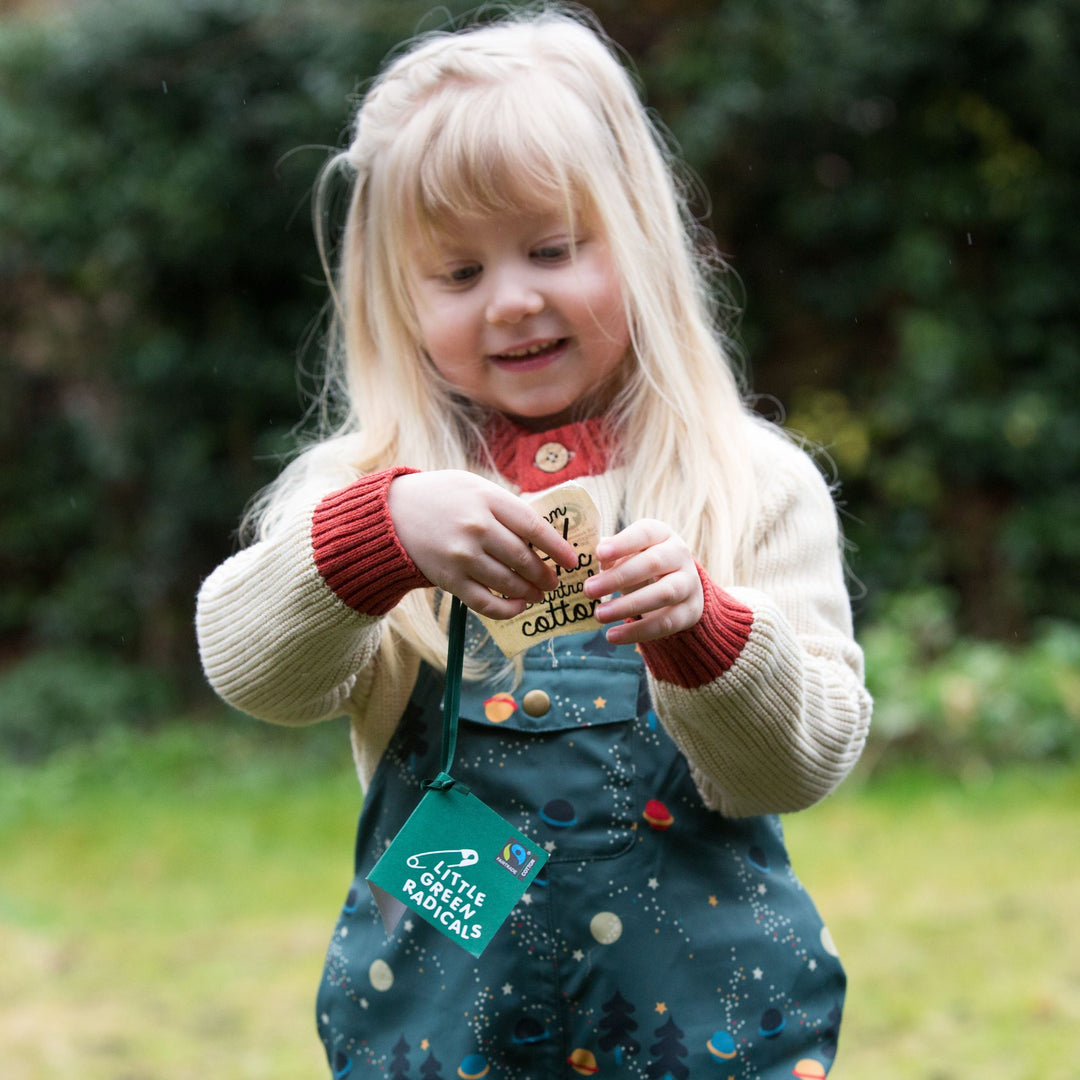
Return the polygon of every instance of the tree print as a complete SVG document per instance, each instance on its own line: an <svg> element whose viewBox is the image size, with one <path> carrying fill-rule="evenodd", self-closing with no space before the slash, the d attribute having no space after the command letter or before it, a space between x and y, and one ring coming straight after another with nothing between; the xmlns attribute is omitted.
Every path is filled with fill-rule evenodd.
<svg viewBox="0 0 1080 1080"><path fill-rule="evenodd" d="M688 1056L688 1050L681 1042L684 1033L675 1023L673 1017L669 1017L668 1021L654 1032L659 1041L650 1048L650 1052L654 1059L646 1071L646 1076L651 1080L687 1080L690 1074L687 1066L677 1059Z"/></svg>
<svg viewBox="0 0 1080 1080"><path fill-rule="evenodd" d="M409 1069L409 1063L407 1055L410 1047L402 1035L393 1050L390 1065L389 1076L395 1080L407 1080Z"/></svg>
<svg viewBox="0 0 1080 1080"><path fill-rule="evenodd" d="M441 1062L435 1057L433 1053L429 1053L429 1056L420 1069L421 1077L425 1080L443 1080L441 1072Z"/></svg>
<svg viewBox="0 0 1080 1080"><path fill-rule="evenodd" d="M598 1040L598 1045L601 1050L608 1051L614 1049L615 1063L618 1066L622 1064L624 1053L633 1056L640 1052L640 1043L632 1037L631 1033L637 1029L637 1022L629 1016L635 1011L635 1006L626 1001L616 989L614 996L601 1007L607 1015L599 1022L599 1028L603 1033Z"/></svg>

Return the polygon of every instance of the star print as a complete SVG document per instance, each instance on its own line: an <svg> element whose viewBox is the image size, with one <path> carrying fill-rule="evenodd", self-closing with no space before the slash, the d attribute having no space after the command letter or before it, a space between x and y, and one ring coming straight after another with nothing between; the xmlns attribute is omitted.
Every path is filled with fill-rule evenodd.
<svg viewBox="0 0 1080 1080"><path fill-rule="evenodd" d="M658 1002L655 1007L655 1011L659 1014L662 1015L667 1012L667 1008L666 1003L662 1002Z"/></svg>
<svg viewBox="0 0 1080 1080"><path fill-rule="evenodd" d="M343 938L348 936L349 928L346 926L341 928L340 932L340 936Z"/></svg>
<svg viewBox="0 0 1080 1080"><path fill-rule="evenodd" d="M713 907L717 906L719 902L715 895L710 895L708 899L708 903Z"/></svg>
<svg viewBox="0 0 1080 1080"><path fill-rule="evenodd" d="M544 843L544 847L546 851L550 854L556 850L556 844L554 840L549 840Z"/></svg>
<svg viewBox="0 0 1080 1080"><path fill-rule="evenodd" d="M761 980L763 977L763 971L759 968L755 968L752 973L755 980Z"/></svg>
<svg viewBox="0 0 1080 1080"><path fill-rule="evenodd" d="M606 699L602 697L597 697L593 702L594 706L598 709L604 709L606 706Z"/></svg>
<svg viewBox="0 0 1080 1080"><path fill-rule="evenodd" d="M817 963L815 959L811 959L808 964L809 971L816 971L817 967Z"/></svg>
<svg viewBox="0 0 1080 1080"><path fill-rule="evenodd" d="M649 888L655 890L659 888L659 883L657 878L653 877L649 879L647 884Z"/></svg>
<svg viewBox="0 0 1080 1080"><path fill-rule="evenodd" d="M574 960L579 962L584 959L584 954L582 950L578 949L573 952L572 956Z"/></svg>
<svg viewBox="0 0 1080 1080"><path fill-rule="evenodd" d="M761 895L765 895L767 891L767 887L762 883L757 886L757 892Z"/></svg>
<svg viewBox="0 0 1080 1080"><path fill-rule="evenodd" d="M532 905L533 901L531 894L525 893L521 898L521 903L528 905Z"/></svg>
<svg viewBox="0 0 1080 1080"><path fill-rule="evenodd" d="M411 932L413 929L414 925L411 919L407 919L403 924L404 931Z"/></svg>
<svg viewBox="0 0 1080 1080"><path fill-rule="evenodd" d="M369 1003L366 998L360 998L359 1003L360 1007L364 1009L369 1009Z"/></svg>
<svg viewBox="0 0 1080 1080"><path fill-rule="evenodd" d="M420 1046L421 1050L426 1051L430 1048L430 1043L428 1039L425 1038L421 1040Z"/></svg>
<svg viewBox="0 0 1080 1080"><path fill-rule="evenodd" d="M503 994L507 995L511 994L513 990L513 986L508 982L503 985L502 990Z"/></svg>

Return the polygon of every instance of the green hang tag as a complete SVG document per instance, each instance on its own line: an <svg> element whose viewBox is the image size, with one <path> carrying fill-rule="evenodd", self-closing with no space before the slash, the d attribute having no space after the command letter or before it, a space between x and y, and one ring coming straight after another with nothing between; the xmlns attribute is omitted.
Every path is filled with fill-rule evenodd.
<svg viewBox="0 0 1080 1080"><path fill-rule="evenodd" d="M478 957L547 861L548 853L516 829L450 775L456 743L467 609L454 597L450 621L440 774L425 783L426 794L366 878L389 934L407 909L413 910L443 934Z"/></svg>
<svg viewBox="0 0 1080 1080"><path fill-rule="evenodd" d="M367 879L389 934L408 907L473 955L478 957L547 861L548 854L460 784L446 788L429 790L372 870Z"/></svg>

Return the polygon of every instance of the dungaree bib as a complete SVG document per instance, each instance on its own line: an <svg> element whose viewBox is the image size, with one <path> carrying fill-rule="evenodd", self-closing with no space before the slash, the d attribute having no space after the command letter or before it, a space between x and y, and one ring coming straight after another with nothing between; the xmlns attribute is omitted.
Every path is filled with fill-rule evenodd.
<svg viewBox="0 0 1080 1080"><path fill-rule="evenodd" d="M825 1078L835 1054L846 980L828 931L790 866L777 817L730 819L704 806L682 756L651 709L643 663L633 646L610 646L602 631L555 638L524 653L524 677L463 686L454 777L550 854L549 862L478 959L408 911L389 936L364 878L421 799L421 783L438 772L443 676L424 664L407 709L368 789L358 828L355 874L330 944L317 1003L317 1022L333 1078L391 1077L395 1080L553 1080L591 1076L631 1080ZM487 635L471 615L468 630L474 647Z"/></svg>

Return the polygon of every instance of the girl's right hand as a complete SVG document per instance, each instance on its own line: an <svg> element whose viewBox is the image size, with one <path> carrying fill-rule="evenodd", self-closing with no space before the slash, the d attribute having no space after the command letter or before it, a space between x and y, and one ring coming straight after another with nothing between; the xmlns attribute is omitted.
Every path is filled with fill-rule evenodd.
<svg viewBox="0 0 1080 1080"><path fill-rule="evenodd" d="M492 618L512 618L558 585L555 568L540 556L546 555L568 571L577 568L577 554L572 545L523 500L484 478L465 471L441 470L400 475L392 481L388 494L389 511L400 542L417 567L432 584L458 597L474 612Z"/></svg>

